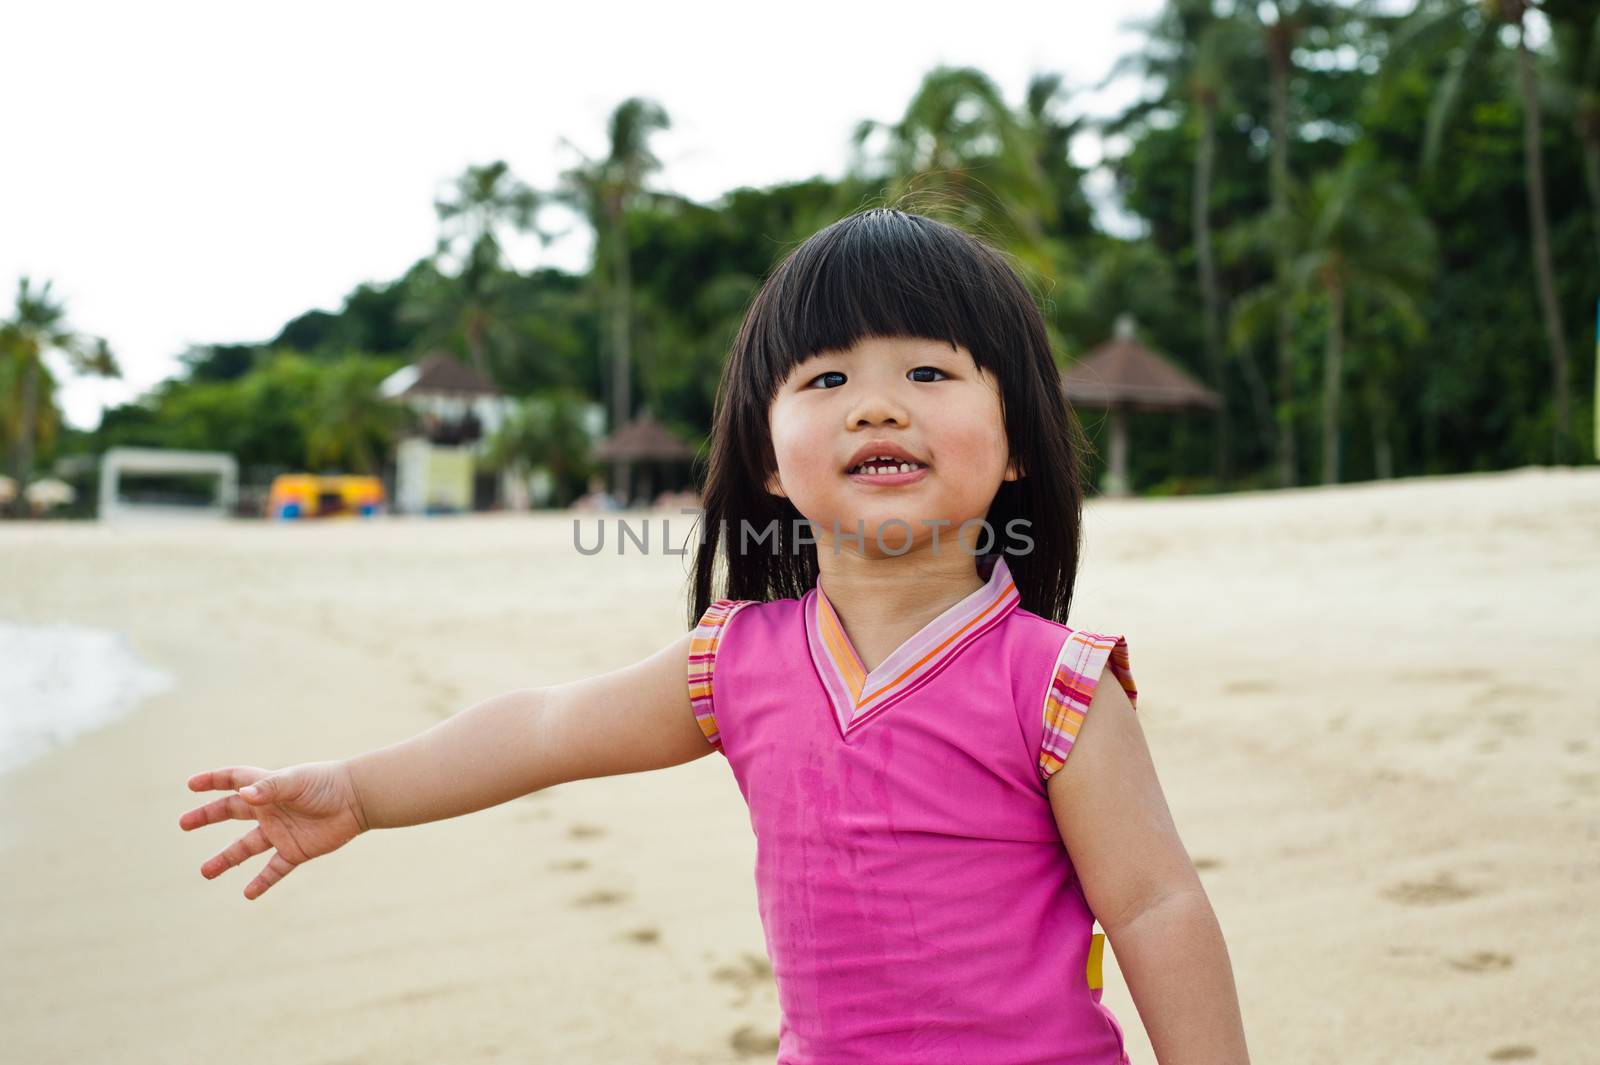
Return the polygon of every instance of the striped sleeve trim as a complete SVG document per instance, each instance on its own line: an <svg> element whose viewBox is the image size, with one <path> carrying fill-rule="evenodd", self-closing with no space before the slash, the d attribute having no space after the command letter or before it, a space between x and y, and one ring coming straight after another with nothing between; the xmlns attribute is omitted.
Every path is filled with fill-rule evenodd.
<svg viewBox="0 0 1600 1065"><path fill-rule="evenodd" d="M695 718L708 742L717 750L721 751L721 738L714 711L712 682L717 650L728 623L739 610L751 602L747 600L720 599L711 604L703 614L692 635L687 663L689 695Z"/></svg>
<svg viewBox="0 0 1600 1065"><path fill-rule="evenodd" d="M1101 675L1108 662L1130 700L1136 707L1137 690L1130 670L1127 644L1122 636L1073 631L1063 645L1057 660L1044 708L1044 730L1038 764L1041 779L1047 781L1065 762L1075 741Z"/></svg>

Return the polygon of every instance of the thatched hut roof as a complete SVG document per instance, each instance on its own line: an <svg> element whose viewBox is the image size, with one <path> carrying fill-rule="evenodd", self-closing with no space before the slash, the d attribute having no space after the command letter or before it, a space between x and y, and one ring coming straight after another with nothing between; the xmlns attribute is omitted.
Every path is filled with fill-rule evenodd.
<svg viewBox="0 0 1600 1065"><path fill-rule="evenodd" d="M501 394L499 389L471 366L442 350L434 350L415 363L397 371L384 381L381 387L383 394L391 398L406 396L431 395L468 398L478 396L497 396Z"/></svg>
<svg viewBox="0 0 1600 1065"><path fill-rule="evenodd" d="M695 458L695 451L672 434L648 413L643 414L596 443L592 456L599 460L613 460L690 461Z"/></svg>
<svg viewBox="0 0 1600 1065"><path fill-rule="evenodd" d="M1219 408L1222 401L1216 392L1202 384L1175 363L1143 346L1134 338L1131 318L1125 316L1117 321L1117 336L1093 350L1062 372L1062 384L1070 404L1081 407L1104 408L1118 407L1134 411L1170 411Z"/></svg>

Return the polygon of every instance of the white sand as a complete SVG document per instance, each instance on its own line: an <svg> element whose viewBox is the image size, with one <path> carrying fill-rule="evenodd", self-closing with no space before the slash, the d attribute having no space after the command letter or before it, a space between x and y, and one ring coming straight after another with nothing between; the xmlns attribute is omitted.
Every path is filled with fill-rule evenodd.
<svg viewBox="0 0 1600 1065"><path fill-rule="evenodd" d="M197 867L249 827L240 821L182 833L177 815L204 800L183 786L192 772L239 762L270 767L384 746L492 694L618 668L659 648L684 628L683 557L577 556L569 517L492 517L316 525L0 525L0 623L85 625L126 634L132 651L176 682L134 710L0 777L0 983L5 1000L0 1057L21 1062L717 1062L770 1060L777 1013L755 907L748 814L724 762L715 756L659 773L575 783L457 820L364 836L249 902L240 894L265 855L208 882ZM1600 471L1524 472L1225 498L1092 504L1074 625L1128 634L1143 721L1172 809L1228 937L1254 1062L1585 1061L1600 997L1600 717ZM1153 1062L1132 1001L1109 959L1106 1000L1126 1028L1135 1062Z"/></svg>

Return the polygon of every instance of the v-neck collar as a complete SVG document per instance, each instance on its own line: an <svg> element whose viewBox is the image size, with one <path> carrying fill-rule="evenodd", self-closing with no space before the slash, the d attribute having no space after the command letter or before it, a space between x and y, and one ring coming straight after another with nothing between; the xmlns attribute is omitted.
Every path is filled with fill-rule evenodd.
<svg viewBox="0 0 1600 1065"><path fill-rule="evenodd" d="M1001 621L1018 605L1020 597L1003 556L983 556L977 563L980 577L990 565L985 585L945 610L904 642L869 673L864 667L818 580L806 594L803 611L812 660L833 707L841 732L846 735L933 678L971 643Z"/></svg>

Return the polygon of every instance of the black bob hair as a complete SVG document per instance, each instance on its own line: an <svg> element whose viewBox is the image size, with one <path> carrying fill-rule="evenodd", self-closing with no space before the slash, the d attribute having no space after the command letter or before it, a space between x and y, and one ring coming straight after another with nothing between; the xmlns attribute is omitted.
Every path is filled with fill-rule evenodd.
<svg viewBox="0 0 1600 1065"><path fill-rule="evenodd" d="M780 261L754 296L732 345L716 398L689 606L689 625L694 626L716 597L765 601L803 596L818 579L817 548L792 535L804 518L789 500L764 490L777 465L767 421L771 402L794 366L816 353L847 349L866 337L931 339L965 347L978 365L998 379L1010 454L1020 467L1019 479L1002 482L986 516L998 545L1013 519L1025 519L1032 550L1006 555L1024 609L1061 624L1066 622L1080 554L1083 435L1065 399L1043 318L1021 279L998 250L954 225L892 208L873 208L844 217L804 240ZM751 550L739 550L741 522L748 522L752 537L774 524L777 533ZM723 590L712 596L719 554L726 570Z"/></svg>

